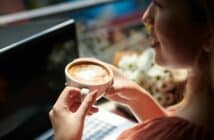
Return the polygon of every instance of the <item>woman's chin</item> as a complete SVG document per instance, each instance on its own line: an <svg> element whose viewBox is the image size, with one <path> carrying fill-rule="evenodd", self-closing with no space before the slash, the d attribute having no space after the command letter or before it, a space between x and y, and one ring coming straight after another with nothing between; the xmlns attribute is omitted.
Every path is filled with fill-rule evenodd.
<svg viewBox="0 0 214 140"><path fill-rule="evenodd" d="M175 69L180 68L177 64L171 63L168 61L166 61L159 57L159 59L156 55L155 59L155 63L160 66L163 67L171 69Z"/></svg>

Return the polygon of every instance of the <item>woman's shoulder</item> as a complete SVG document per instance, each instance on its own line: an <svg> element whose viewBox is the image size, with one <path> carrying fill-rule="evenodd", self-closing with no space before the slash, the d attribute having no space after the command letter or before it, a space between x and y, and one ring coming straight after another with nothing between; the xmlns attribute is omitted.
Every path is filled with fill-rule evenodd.
<svg viewBox="0 0 214 140"><path fill-rule="evenodd" d="M205 140L203 139L209 140L211 136L211 135L207 130L202 127L196 125L182 118L171 116L169 117L165 117L157 118L152 120L148 120L134 127L123 132L118 139L119 140L140 140L144 139L149 140L170 140L174 139L178 140L182 140L186 139L191 140ZM214 139L214 137L211 138Z"/></svg>

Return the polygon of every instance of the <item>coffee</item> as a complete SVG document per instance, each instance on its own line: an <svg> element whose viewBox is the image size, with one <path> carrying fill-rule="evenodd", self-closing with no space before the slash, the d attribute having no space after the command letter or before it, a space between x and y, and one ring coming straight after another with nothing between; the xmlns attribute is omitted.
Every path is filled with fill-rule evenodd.
<svg viewBox="0 0 214 140"><path fill-rule="evenodd" d="M92 62L81 62L83 63L78 63L74 64L69 67L68 72L69 74L72 78L73 79L82 83L97 85L103 84L109 81L110 77L111 78L109 73L107 69L102 66L98 64L96 64Z"/></svg>
<svg viewBox="0 0 214 140"><path fill-rule="evenodd" d="M98 100L99 99L105 94L106 90L107 90L112 86L113 82L113 72L109 66L103 62L99 60L92 58L78 58L67 64L65 68L66 85L68 86L75 87L80 89L81 97L83 97L84 98L86 94L91 93L89 92L95 90L97 91L97 95L96 99Z"/></svg>

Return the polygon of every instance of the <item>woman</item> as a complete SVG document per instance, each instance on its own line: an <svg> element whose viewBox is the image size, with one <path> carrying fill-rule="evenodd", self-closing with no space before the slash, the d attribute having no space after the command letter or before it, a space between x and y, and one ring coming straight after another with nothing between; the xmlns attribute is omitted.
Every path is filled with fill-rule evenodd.
<svg viewBox="0 0 214 140"><path fill-rule="evenodd" d="M117 140L168 140L177 139L181 140L200 139L214 139L211 135L214 129L214 101L213 103L214 95L212 82L213 76L213 66L214 61L213 57L214 49L214 36L213 32L214 22L214 0L153 0L143 16L143 22L151 28L152 46L155 50L156 55L155 59L158 64L165 67L174 68L184 68L188 69L188 81L183 102L175 106L169 111L164 109L150 96L148 92L143 89L133 82L125 78L117 69L112 66L114 73L114 84L112 88L105 96L110 99L126 105L131 109L139 121L141 123L135 127L125 131L120 136ZM50 116L55 133L56 139L70 139L81 140L83 121L87 113L90 114L97 110L91 106L95 101L96 92L88 96L81 106L75 112L68 108L76 108L71 104L74 104L74 95L79 95L79 90L68 86L62 93L58 100L50 112ZM72 131L66 131L72 129Z"/></svg>

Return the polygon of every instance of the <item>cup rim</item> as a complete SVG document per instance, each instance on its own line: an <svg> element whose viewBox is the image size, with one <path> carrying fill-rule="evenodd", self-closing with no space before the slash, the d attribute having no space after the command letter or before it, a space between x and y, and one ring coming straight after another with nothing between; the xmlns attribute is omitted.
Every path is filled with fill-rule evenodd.
<svg viewBox="0 0 214 140"><path fill-rule="evenodd" d="M74 82L78 84L83 85L88 87L95 86L102 86L107 85L113 83L113 73L112 69L103 62L97 59L93 58L79 58L75 59L71 62L66 65L65 69L65 73L68 78ZM106 69L108 71L109 75L109 80L106 81L106 82L99 84L92 84L88 83L80 82L79 81L72 78L68 72L68 68L69 69L71 65L77 64L79 63L92 63L100 65Z"/></svg>

